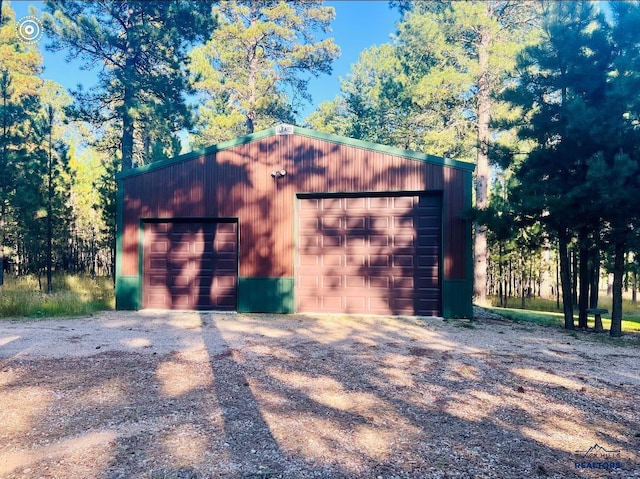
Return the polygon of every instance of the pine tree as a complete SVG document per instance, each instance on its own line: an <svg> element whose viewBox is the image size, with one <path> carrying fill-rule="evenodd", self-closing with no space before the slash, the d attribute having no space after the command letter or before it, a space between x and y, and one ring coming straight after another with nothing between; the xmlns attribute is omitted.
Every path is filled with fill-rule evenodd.
<svg viewBox="0 0 640 479"><path fill-rule="evenodd" d="M108 124L117 125L122 168L126 171L134 165L151 161L151 152L157 143L165 154L175 154L176 136L179 131L190 124L190 114L185 101L185 93L189 91L187 66L187 48L212 28L209 2L171 1L76 1L56 0L45 3L49 14L44 17L45 27L54 37L52 49L69 51L69 58L82 58L88 68L98 63L102 66L97 87L89 91L76 90L75 117L99 125ZM140 135L145 130L146 138Z"/></svg>
<svg viewBox="0 0 640 479"><path fill-rule="evenodd" d="M4 274L7 264L6 250L11 238L11 227L14 222L12 213L16 203L22 199L15 195L15 189L18 182L17 172L21 162L28 161L35 147L29 136L33 119L36 114L38 106L36 95L42 86L42 81L39 77L41 70L42 59L36 47L25 43L18 37L14 11L5 4L0 7L2 12L2 22L0 22L0 288L4 283Z"/></svg>
<svg viewBox="0 0 640 479"><path fill-rule="evenodd" d="M538 47L528 49L521 62L522 74L519 85L506 96L515 104L525 106L530 121L522 125L522 135L535 140L537 147L518 168L520 207L529 214L536 216L557 236L559 243L565 322L567 328L574 328L568 248L569 242L575 237L580 238L583 262L591 258L585 240L589 238L599 241L601 237L612 248L614 259L614 294L611 335L621 335L622 279L626 246L638 217L636 202L638 191L638 158L640 143L637 120L640 114L638 96L638 41L629 32L640 27L640 17L637 3L614 6L614 12L625 11L624 15L615 15L611 26L592 2L578 2L553 2L548 5L548 19L543 26L544 40ZM583 265L580 324L586 327L586 315L588 276Z"/></svg>
<svg viewBox="0 0 640 479"><path fill-rule="evenodd" d="M307 87L309 75L317 76L331 72L331 64L340 52L332 39L316 40L316 33L326 33L335 14L333 8L321 6L322 1L312 0L301 2L250 0L221 1L213 12L219 17L220 26L205 45L196 48L191 55L194 74L194 85L203 97L204 103L198 114L200 121L191 142L196 146L205 146L271 126L280 122L295 122L299 104L310 99Z"/></svg>

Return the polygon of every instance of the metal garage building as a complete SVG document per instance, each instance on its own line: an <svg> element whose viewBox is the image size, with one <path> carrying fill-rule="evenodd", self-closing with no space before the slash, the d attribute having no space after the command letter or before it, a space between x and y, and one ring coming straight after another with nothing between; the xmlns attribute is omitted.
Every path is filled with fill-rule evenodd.
<svg viewBox="0 0 640 479"><path fill-rule="evenodd" d="M119 174L116 276L116 305L118 309L154 308L200 310L235 310L245 312L314 312L456 316L471 316L472 286L471 228L463 213L470 207L473 165L282 124L242 138Z"/></svg>

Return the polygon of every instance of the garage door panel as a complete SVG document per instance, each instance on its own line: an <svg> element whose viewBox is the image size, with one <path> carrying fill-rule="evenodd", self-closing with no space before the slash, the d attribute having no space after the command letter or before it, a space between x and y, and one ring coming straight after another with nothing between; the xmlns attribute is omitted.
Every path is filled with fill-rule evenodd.
<svg viewBox="0 0 640 479"><path fill-rule="evenodd" d="M217 223L217 228L216 226L217 233L218 235L227 233L235 235L237 232L237 223L233 222L226 222L228 223L220 222L222 223Z"/></svg>
<svg viewBox="0 0 640 479"><path fill-rule="evenodd" d="M366 287L367 283L367 278L363 276L359 275L354 275L356 276L346 276L346 285L345 283L346 288L362 288Z"/></svg>
<svg viewBox="0 0 640 479"><path fill-rule="evenodd" d="M418 266L421 268L438 267L439 261L439 257L436 255L418 255Z"/></svg>
<svg viewBox="0 0 640 479"><path fill-rule="evenodd" d="M327 267L338 267L343 265L343 256L336 254L327 254L320 256L322 266Z"/></svg>
<svg viewBox="0 0 640 479"><path fill-rule="evenodd" d="M415 288L415 281L413 277L394 277L392 281L393 289L397 290L401 289L405 289L413 291Z"/></svg>
<svg viewBox="0 0 640 479"><path fill-rule="evenodd" d="M367 263L367 256L365 255L352 255L349 254L345 255L345 266L356 267L362 267L366 265Z"/></svg>
<svg viewBox="0 0 640 479"><path fill-rule="evenodd" d="M230 294L228 295L218 295L216 299L216 303L220 309L233 310L236 308L236 294Z"/></svg>
<svg viewBox="0 0 640 479"><path fill-rule="evenodd" d="M166 271L167 267L167 263L166 258L151 258L149 263L149 267L151 271Z"/></svg>
<svg viewBox="0 0 640 479"><path fill-rule="evenodd" d="M395 197L391 198L393 207L395 209L406 210L404 211L410 210L414 208L417 202L416 197L410 196L412 197Z"/></svg>
<svg viewBox="0 0 640 479"><path fill-rule="evenodd" d="M317 266L320 264L321 258L316 254L302 254L298 256L298 262L300 266Z"/></svg>
<svg viewBox="0 0 640 479"><path fill-rule="evenodd" d="M314 287L317 288L320 284L320 276L316 275L310 275L300 274L298 277L298 285L304 288L310 288Z"/></svg>
<svg viewBox="0 0 640 479"><path fill-rule="evenodd" d="M415 300L412 298L396 298L394 301L394 309L402 311L402 312L398 314L412 314L415 306Z"/></svg>
<svg viewBox="0 0 640 479"><path fill-rule="evenodd" d="M231 291L235 289L236 285L236 279L235 275L230 275L226 276L218 276L214 278L214 284L217 288L222 289L227 291Z"/></svg>
<svg viewBox="0 0 640 479"><path fill-rule="evenodd" d="M329 289L341 289L343 285L342 276L322 275L322 287Z"/></svg>
<svg viewBox="0 0 640 479"><path fill-rule="evenodd" d="M340 312L390 314L439 314L440 302L440 249L441 201L439 197L412 196L337 198L323 199L318 204L316 198L299 200L297 252L299 270L296 279L297 310L312 312ZM317 235L320 241L309 241L308 237ZM424 291L429 296L427 301L420 298ZM313 224L319 226L315 229L302 229Z"/></svg>
<svg viewBox="0 0 640 479"><path fill-rule="evenodd" d="M366 208L366 198L365 198L359 197L361 198L346 198L345 204L347 210L365 210Z"/></svg>
<svg viewBox="0 0 640 479"><path fill-rule="evenodd" d="M313 218L301 217L299 223L299 227L300 231L305 231L309 230L315 232L320 230L320 218Z"/></svg>
<svg viewBox="0 0 640 479"><path fill-rule="evenodd" d="M319 305L322 310L328 312L344 312L344 303L342 297L337 297L326 296L319 298L320 305Z"/></svg>
<svg viewBox="0 0 640 479"><path fill-rule="evenodd" d="M360 231L364 231L366 228L366 223L367 217L347 217L345 222L347 230L351 233L356 233Z"/></svg>
<svg viewBox="0 0 640 479"><path fill-rule="evenodd" d="M324 211L334 211L338 210L338 211L343 209L343 204L344 198L325 198L321 200L321 209Z"/></svg>
<svg viewBox="0 0 640 479"><path fill-rule="evenodd" d="M143 259L143 306L147 308L178 309L235 309L237 277L237 223L208 221L204 222L179 222L146 223Z"/></svg>
<svg viewBox="0 0 640 479"><path fill-rule="evenodd" d="M321 235L302 235L302 234L298 237L300 238L299 243L302 248L317 248L321 247Z"/></svg>
<svg viewBox="0 0 640 479"><path fill-rule="evenodd" d="M362 248L366 246L367 242L367 236L360 234L356 233L345 237L345 246L353 248Z"/></svg>
<svg viewBox="0 0 640 479"><path fill-rule="evenodd" d="M413 249L415 245L415 237L413 234L409 235L405 234L397 234L393 236L393 246L396 248L409 248Z"/></svg>
<svg viewBox="0 0 640 479"><path fill-rule="evenodd" d="M151 244L150 249L151 253L165 253L169 250L169 245L167 241L153 241Z"/></svg>
<svg viewBox="0 0 640 479"><path fill-rule="evenodd" d="M321 230L325 231L329 230L330 231L337 231L342 230L344 224L342 216L336 217L327 216L320 219L320 224Z"/></svg>
<svg viewBox="0 0 640 479"><path fill-rule="evenodd" d="M400 254L393 254L393 266L407 267L414 268L414 255Z"/></svg>
<svg viewBox="0 0 640 479"><path fill-rule="evenodd" d="M225 273L233 274L233 276L237 276L237 261L234 259L218 259L215 270L216 274L227 274Z"/></svg>
<svg viewBox="0 0 640 479"><path fill-rule="evenodd" d="M163 305L170 302L169 295L160 291L156 291L156 292L148 294L146 299L149 304L147 307L153 308L158 307L163 307L161 306L153 306L156 305Z"/></svg>
<svg viewBox="0 0 640 479"><path fill-rule="evenodd" d="M390 219L387 217L370 217L369 220L370 229L375 231L376 230L381 230L378 232L382 232L388 230L390 226Z"/></svg>
<svg viewBox="0 0 640 479"><path fill-rule="evenodd" d="M356 297L345 296L345 300L344 302L347 312L360 312L367 309L366 304L366 299L361 296L354 296Z"/></svg>
<svg viewBox="0 0 640 479"><path fill-rule="evenodd" d="M417 244L419 251L423 251L423 247L433 251L438 251L439 243L437 234L432 234L430 230L428 233L421 232L418 236L417 240Z"/></svg>
<svg viewBox="0 0 640 479"><path fill-rule="evenodd" d="M389 276L379 276L369 275L369 287L375 289L382 289L387 290L390 288L392 280Z"/></svg>
<svg viewBox="0 0 640 479"><path fill-rule="evenodd" d="M194 278L191 276L177 276L173 278L172 278L171 282L172 286L177 287L187 287L191 286L193 281L198 278Z"/></svg>
<svg viewBox="0 0 640 479"><path fill-rule="evenodd" d="M193 305L191 298L191 294L173 294L170 296L171 300L172 309L191 309Z"/></svg>
<svg viewBox="0 0 640 479"><path fill-rule="evenodd" d="M372 247L386 247L390 246L391 242L390 236L386 235L370 235L369 238L369 245Z"/></svg>
<svg viewBox="0 0 640 479"><path fill-rule="evenodd" d="M413 217L395 216L393 218L393 226L394 230L400 230L415 231L415 223Z"/></svg>
<svg viewBox="0 0 640 479"><path fill-rule="evenodd" d="M343 239L342 235L322 235L321 246L322 248L333 247L339 247L343 245Z"/></svg>
<svg viewBox="0 0 640 479"><path fill-rule="evenodd" d="M167 276L165 275L158 275L152 274L154 275L150 275L149 280L151 286L158 287L162 287L167 285Z"/></svg>
<svg viewBox="0 0 640 479"><path fill-rule="evenodd" d="M417 217L417 225L418 229L432 229L436 231L440 228L440 219L435 216L429 215L427 216L421 216Z"/></svg>
<svg viewBox="0 0 640 479"><path fill-rule="evenodd" d="M386 197L372 197L368 199L369 208L374 210L377 209L382 209L386 211L390 208L390 198Z"/></svg>
<svg viewBox="0 0 640 479"><path fill-rule="evenodd" d="M308 199L308 200L304 202L300 202L298 206L301 213L304 214L304 212L308 210L311 211L315 211L319 210L320 206L320 199Z"/></svg>

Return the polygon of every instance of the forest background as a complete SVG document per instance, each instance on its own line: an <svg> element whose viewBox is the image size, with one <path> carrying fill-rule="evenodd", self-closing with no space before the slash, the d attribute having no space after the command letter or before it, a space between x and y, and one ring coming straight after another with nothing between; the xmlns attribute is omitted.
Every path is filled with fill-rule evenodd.
<svg viewBox="0 0 640 479"><path fill-rule="evenodd" d="M474 225L475 302L485 306L492 300L504 305L510 297L555 296L562 301L565 328L574 328L574 307L578 312L578 327L587 327L587 308L597 306L601 279L612 275L611 336L622 334L622 295L627 288L636 302L640 238L637 227L640 214L640 7L637 2L445 1L388 3L390 18L397 19L393 35L386 42L364 49L340 82L339 94L311 110L313 84L330 74L341 48L330 32L337 10L321 2L222 1L218 2L48 1L29 18L18 18L7 0L1 2L0 37L0 246L0 289L6 277L36 276L47 292L53 290L55 272L67 275L113 276L115 246L115 173L285 122L360 139L476 163L475 209L468 214ZM95 82L68 89L43 75L43 48L64 53L74 64L95 72Z"/></svg>

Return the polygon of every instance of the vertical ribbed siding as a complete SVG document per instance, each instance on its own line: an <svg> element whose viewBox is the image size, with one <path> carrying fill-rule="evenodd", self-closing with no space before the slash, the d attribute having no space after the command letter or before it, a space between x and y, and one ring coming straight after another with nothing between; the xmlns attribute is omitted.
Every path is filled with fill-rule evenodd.
<svg viewBox="0 0 640 479"><path fill-rule="evenodd" d="M128 277L138 275L138 238L139 218L176 217L238 217L240 227L240 277L293 277L294 206L295 193L444 190L443 240L444 246L444 278L449 279L466 279L465 256L467 235L465 223L461 216L465 207L466 171L449 167L297 135L284 135L264 138L212 154L123 179L124 197L122 274ZM277 180L271 177L271 171L285 169L286 176Z"/></svg>

